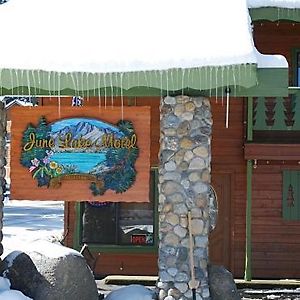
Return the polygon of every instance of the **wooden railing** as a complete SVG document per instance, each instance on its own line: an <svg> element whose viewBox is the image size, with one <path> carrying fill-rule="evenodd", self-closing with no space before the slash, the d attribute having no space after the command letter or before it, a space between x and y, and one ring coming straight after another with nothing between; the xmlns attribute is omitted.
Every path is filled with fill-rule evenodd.
<svg viewBox="0 0 300 300"><path fill-rule="evenodd" d="M253 117L253 130L261 131L262 130L278 130L283 131L287 130L292 131L300 131L300 89L290 89L290 95L287 97L260 97L254 98Z"/></svg>

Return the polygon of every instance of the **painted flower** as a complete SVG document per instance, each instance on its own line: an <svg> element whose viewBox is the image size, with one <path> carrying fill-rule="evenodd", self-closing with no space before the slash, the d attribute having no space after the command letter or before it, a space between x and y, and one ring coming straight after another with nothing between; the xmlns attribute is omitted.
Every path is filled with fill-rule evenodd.
<svg viewBox="0 0 300 300"><path fill-rule="evenodd" d="M59 174L63 173L62 172L62 167L58 166L56 169L56 173Z"/></svg>
<svg viewBox="0 0 300 300"><path fill-rule="evenodd" d="M32 166L29 168L29 172L33 172L37 167L36 166Z"/></svg>
<svg viewBox="0 0 300 300"><path fill-rule="evenodd" d="M47 156L46 155L43 159L43 162L44 164L48 164L50 162L50 158Z"/></svg>
<svg viewBox="0 0 300 300"><path fill-rule="evenodd" d="M49 166L51 169L55 169L59 166L58 165L55 161L51 161L49 165Z"/></svg>
<svg viewBox="0 0 300 300"><path fill-rule="evenodd" d="M51 150L46 150L47 157L48 156L50 157L55 153Z"/></svg>
<svg viewBox="0 0 300 300"><path fill-rule="evenodd" d="M31 160L32 165L36 167L38 167L40 162L37 158L33 158L35 159Z"/></svg>

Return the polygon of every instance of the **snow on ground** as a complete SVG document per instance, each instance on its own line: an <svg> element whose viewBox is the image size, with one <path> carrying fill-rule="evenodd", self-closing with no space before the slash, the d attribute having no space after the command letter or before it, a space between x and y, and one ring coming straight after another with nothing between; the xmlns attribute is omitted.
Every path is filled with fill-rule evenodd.
<svg viewBox="0 0 300 300"><path fill-rule="evenodd" d="M21 201L5 201L4 206L3 244L4 250L2 259L10 253L14 251L24 251L32 249L50 257L58 255L62 256L68 251L73 251L57 245L52 246L50 252L49 241L54 242L61 240L63 236L64 218L64 203L60 201L29 201L23 200ZM116 290L108 294L106 300L151 300L153 292L143 286L137 285L132 285ZM15 290L10 290L10 282L6 279L0 276L0 300L31 300L20 292ZM75 250L74 254L79 254Z"/></svg>
<svg viewBox="0 0 300 300"><path fill-rule="evenodd" d="M3 239L2 244L4 248L2 259L14 250L24 251L32 249L33 246L35 250L42 251L47 254L45 245L47 245L47 241L54 241L61 240L63 235L63 228L64 206L63 202L59 201L5 201L4 205L3 234ZM0 300L27 300L31 299L25 296L21 292L14 290L10 290L10 281L0 276ZM57 250L56 253L63 253L63 247L57 246Z"/></svg>
<svg viewBox="0 0 300 300"><path fill-rule="evenodd" d="M2 243L4 248L3 258L9 253L15 250L25 251L34 241L42 240L53 241L61 240L63 235L64 204L60 201L27 201L24 200L20 201L6 201L4 205L3 239Z"/></svg>
<svg viewBox="0 0 300 300"><path fill-rule="evenodd" d="M146 287L139 285L128 285L130 286L123 287L119 289L112 291L106 298L106 300L152 300L153 298L153 292L146 288Z"/></svg>
<svg viewBox="0 0 300 300"><path fill-rule="evenodd" d="M10 283L8 279L1 277L0 278L0 300L29 300L32 298L29 298L24 295L19 291L15 290L10 290Z"/></svg>

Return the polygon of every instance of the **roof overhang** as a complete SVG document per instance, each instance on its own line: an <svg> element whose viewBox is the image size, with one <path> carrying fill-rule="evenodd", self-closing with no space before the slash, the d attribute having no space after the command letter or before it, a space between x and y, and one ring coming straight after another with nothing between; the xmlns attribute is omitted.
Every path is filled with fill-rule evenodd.
<svg viewBox="0 0 300 300"><path fill-rule="evenodd" d="M296 22L300 22L300 0L247 0L247 3L252 21L266 20L271 21L277 21L282 20Z"/></svg>
<svg viewBox="0 0 300 300"><path fill-rule="evenodd" d="M295 22L300 22L300 9L283 8L273 7L260 7L258 8L250 8L249 10L252 21L258 21L265 20L274 22L275 21L279 21L281 20Z"/></svg>
<svg viewBox="0 0 300 300"><path fill-rule="evenodd" d="M275 74L271 69L278 70L280 82L279 87L287 86L287 62L282 58L283 64L272 63L267 66L268 71L259 71L265 67L254 46L250 28L246 1L209 1L189 0L184 3L180 0L167 0L163 3L159 0L154 0L147 9L140 5L140 0L132 0L131 5L136 5L133 11L120 0L108 0L104 1L90 0L88 4L80 0L53 0L49 1L31 0L12 0L0 7L0 29L10 24L2 34L2 41L6 42L7 47L2 47L0 58L0 95L62 95L99 96L120 95L129 96L160 95L184 90L193 94L217 93L225 87L230 87L235 94L246 95L246 91L259 86L265 73ZM74 22L66 29L66 9L71 11L70 16ZM53 22L45 21L45 9L50 16L55 15ZM128 14L124 14L121 9L115 10L116 5L128 10ZM99 10L105 7L108 14L103 13L99 19ZM26 22L17 15L26 13ZM222 26L214 25L217 17ZM113 19L119 26L113 26ZM188 17L184 19L184 11ZM82 11L88 7L88 12ZM153 15L157 16L154 22Z"/></svg>

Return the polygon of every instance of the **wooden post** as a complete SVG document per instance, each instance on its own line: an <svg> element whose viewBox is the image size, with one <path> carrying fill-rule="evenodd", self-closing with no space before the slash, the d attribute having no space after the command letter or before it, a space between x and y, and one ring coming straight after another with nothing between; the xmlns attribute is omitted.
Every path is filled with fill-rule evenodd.
<svg viewBox="0 0 300 300"><path fill-rule="evenodd" d="M247 160L247 193L246 216L246 238L245 261L245 268L244 279L248 281L252 280L252 252L251 229L252 207L252 176L253 164L252 160ZM248 98L247 124L247 141L253 141L253 98Z"/></svg>

